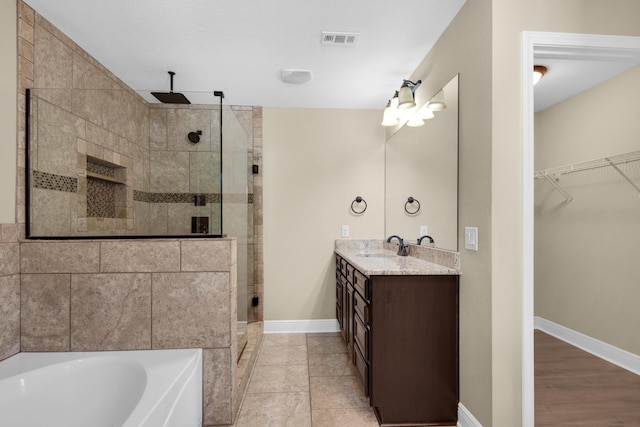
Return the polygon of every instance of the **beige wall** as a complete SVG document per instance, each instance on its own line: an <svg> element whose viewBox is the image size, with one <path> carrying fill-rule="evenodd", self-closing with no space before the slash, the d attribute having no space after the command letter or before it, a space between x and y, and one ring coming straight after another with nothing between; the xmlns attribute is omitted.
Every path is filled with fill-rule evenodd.
<svg viewBox="0 0 640 427"><path fill-rule="evenodd" d="M640 2L633 0L617 0L605 2L594 0L568 0L560 2L549 0L534 1L518 0L493 0L492 109L492 166L489 172L493 176L492 193L492 225L493 256L492 299L493 335L492 363L494 367L493 376L492 426L519 426L521 417L521 383L520 378L521 350L521 240L522 196L521 185L522 127L520 65L522 31L544 31L625 35L640 35Z"/></svg>
<svg viewBox="0 0 640 427"><path fill-rule="evenodd" d="M17 17L16 0L1 0L0 5L0 51L2 55L2 61L0 61L0 108L0 149L2 153L0 157L0 223L15 223L16 219L15 210L16 180L16 123L17 63Z"/></svg>
<svg viewBox="0 0 640 427"><path fill-rule="evenodd" d="M412 75L416 79L421 78L423 82L417 96L424 100L446 84L455 74L459 73L459 213L458 247L461 254L460 305L460 399L464 406L485 426L492 425L492 300L492 279L491 262L492 256L491 215L491 62L491 2L487 0L468 0L462 9L429 54ZM479 252L464 250L464 226L479 227ZM519 371L513 375L519 376Z"/></svg>
<svg viewBox="0 0 640 427"><path fill-rule="evenodd" d="M634 353L640 355L640 337L637 333L640 316L637 309L640 291L636 285L640 272L640 266L637 262L637 243L640 239L640 200L637 192L612 167L562 176L560 183L575 199L569 203L544 180L536 180L535 229L535 309L536 315ZM640 106L636 94L640 92L640 66L535 115L536 170L640 150ZM618 166L636 185L640 184L640 161Z"/></svg>
<svg viewBox="0 0 640 427"><path fill-rule="evenodd" d="M333 252L335 239L340 238L340 225L350 225L350 238L384 238L384 128L380 127L381 112L372 110L287 109L263 108L264 249L264 271L265 277L264 320L335 319L335 263ZM363 215L354 216L349 207L356 196L361 196L368 202L368 209Z"/></svg>

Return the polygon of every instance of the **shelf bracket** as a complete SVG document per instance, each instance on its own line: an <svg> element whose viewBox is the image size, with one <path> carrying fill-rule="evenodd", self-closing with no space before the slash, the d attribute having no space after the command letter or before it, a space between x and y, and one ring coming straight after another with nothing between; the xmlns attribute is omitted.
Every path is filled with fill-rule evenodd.
<svg viewBox="0 0 640 427"><path fill-rule="evenodd" d="M635 189L639 196L640 196L640 189L624 172L619 169L617 165L608 158L604 158L622 177Z"/></svg>
<svg viewBox="0 0 640 427"><path fill-rule="evenodd" d="M551 176L545 173L541 175L559 192L564 196L566 200L565 203L570 203L573 199L573 197L558 183L558 179Z"/></svg>

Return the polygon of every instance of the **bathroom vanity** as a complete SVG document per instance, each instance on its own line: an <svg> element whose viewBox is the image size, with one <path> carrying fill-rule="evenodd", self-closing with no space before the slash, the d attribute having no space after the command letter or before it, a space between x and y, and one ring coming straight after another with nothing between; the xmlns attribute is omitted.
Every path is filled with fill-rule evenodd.
<svg viewBox="0 0 640 427"><path fill-rule="evenodd" d="M459 398L458 375L458 296L459 270L413 257L403 257L383 248L356 248L340 247L336 244L336 315L364 391L381 425L454 425L457 421L457 409Z"/></svg>

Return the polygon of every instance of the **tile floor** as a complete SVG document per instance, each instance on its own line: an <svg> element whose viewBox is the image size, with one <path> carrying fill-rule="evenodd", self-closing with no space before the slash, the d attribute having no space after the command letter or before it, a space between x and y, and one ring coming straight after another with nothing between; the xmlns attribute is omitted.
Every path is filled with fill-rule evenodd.
<svg viewBox="0 0 640 427"><path fill-rule="evenodd" d="M340 333L329 333L325 334L273 334L264 336L243 402L234 427L378 427L376 418L365 397L360 386L353 366L348 357L346 345Z"/></svg>

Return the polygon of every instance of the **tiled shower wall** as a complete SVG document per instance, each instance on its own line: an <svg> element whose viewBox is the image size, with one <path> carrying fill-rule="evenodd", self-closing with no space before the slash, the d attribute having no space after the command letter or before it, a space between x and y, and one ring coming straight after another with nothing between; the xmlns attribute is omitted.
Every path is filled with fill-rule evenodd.
<svg viewBox="0 0 640 427"><path fill-rule="evenodd" d="M0 227L0 326L0 361L19 352L20 350L20 269L19 256L18 227L14 224L2 224Z"/></svg>
<svg viewBox="0 0 640 427"><path fill-rule="evenodd" d="M138 350L184 348L203 348L204 371L204 425L230 424L239 404L236 379L237 342L236 319L237 302L236 287L237 267L235 238L224 239L75 241L30 241L20 243L21 291L17 293L19 282L15 274L6 276L14 285L0 287L4 295L21 307L18 320L13 308L9 325L20 323L21 351L71 351ZM17 338L12 336L3 347L3 352L16 352ZM16 264L5 267L7 274L18 270ZM14 336L18 326L11 329Z"/></svg>
<svg viewBox="0 0 640 427"><path fill-rule="evenodd" d="M149 195L151 188L149 164L150 158L149 146L154 144L153 127L148 126L150 112L147 104L116 77L27 5L18 0L18 132L17 209L18 237L24 238L25 210L25 182L24 178L25 156L25 89L30 88L41 88L38 93L43 95L44 115L52 120L65 119L71 126L71 132L61 136L70 144L60 147L66 154L53 161L46 160L54 170L67 170L80 169L79 164L67 162L74 158L82 165L87 155L128 168L128 186L125 196L124 209L120 208L116 218L92 218L86 216L86 177L79 173L76 193L65 191L53 191L45 186L35 190L45 194L45 200L62 199L62 212L50 212L41 219L52 226L71 230L75 225L80 234L105 234L106 230L118 234L148 234L150 229L157 226L157 217L144 211L134 213L134 192ZM252 176L254 189L249 206L250 229L248 242L249 262L249 287L247 291L247 304L250 322L262 320L263 283L262 236L262 109L258 107L232 107L244 128L254 139L249 154L249 164L259 164L260 174ZM251 308L251 299L253 295L260 297L260 306ZM71 215L61 221L63 213ZM37 71L42 64L45 69Z"/></svg>
<svg viewBox="0 0 640 427"><path fill-rule="evenodd" d="M24 47L19 52L23 71L29 68L32 81L32 140L31 160L34 170L55 178L53 182L72 179L77 181L74 188L39 185L35 178L32 191L33 235L54 235L63 236L107 234L133 234L140 225L135 223L134 217L133 200L133 189L147 190L149 186L148 162L149 158L149 108L145 101L46 20L21 4L20 35L18 43ZM113 199L112 212L106 217L97 217L95 211L88 209L87 196L88 187L86 166L88 157L124 170L125 183L118 200Z"/></svg>

